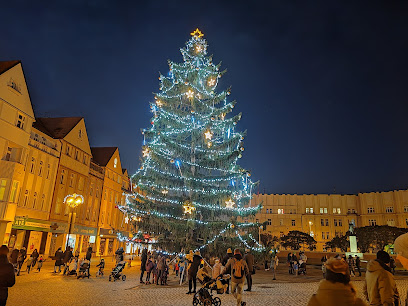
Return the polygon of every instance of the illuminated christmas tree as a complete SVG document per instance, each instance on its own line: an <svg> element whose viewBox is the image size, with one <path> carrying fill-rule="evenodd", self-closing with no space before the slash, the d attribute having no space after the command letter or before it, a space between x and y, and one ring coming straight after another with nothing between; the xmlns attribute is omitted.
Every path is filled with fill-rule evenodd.
<svg viewBox="0 0 408 306"><path fill-rule="evenodd" d="M159 238L159 245L170 251L211 248L216 244L232 237L239 243L256 248L260 247L252 237L244 235L246 231L257 224L248 222L248 217L255 214L260 208L250 206L254 183L249 178L251 174L236 163L242 157L244 133L236 131L236 125L242 115L228 116L232 111L236 102L228 99L230 93L229 89L217 93L215 90L219 80L226 71L219 71L220 65L213 65L212 56L207 56L207 44L201 32L197 29L181 51L183 58L182 64L169 61L169 76L160 75L160 92L156 94L150 106L153 115L150 128L142 130L144 138L141 167L132 178L135 194L127 199L127 205L119 207L127 216L127 220L137 219L139 229ZM252 239L247 243L247 237Z"/></svg>

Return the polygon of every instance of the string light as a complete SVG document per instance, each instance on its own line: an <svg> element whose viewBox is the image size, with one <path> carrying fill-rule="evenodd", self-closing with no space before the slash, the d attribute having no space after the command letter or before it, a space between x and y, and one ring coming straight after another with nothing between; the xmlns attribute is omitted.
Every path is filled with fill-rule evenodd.
<svg viewBox="0 0 408 306"><path fill-rule="evenodd" d="M229 199L229 200L225 202L227 208L230 209L234 208L235 202L231 200L233 199Z"/></svg>

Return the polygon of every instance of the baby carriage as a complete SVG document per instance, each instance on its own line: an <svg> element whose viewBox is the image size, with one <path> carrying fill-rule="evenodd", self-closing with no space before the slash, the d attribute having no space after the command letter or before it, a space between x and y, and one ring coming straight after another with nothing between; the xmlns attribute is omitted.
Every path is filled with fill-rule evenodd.
<svg viewBox="0 0 408 306"><path fill-rule="evenodd" d="M222 278L224 279L219 279L215 280L211 279L204 283L201 289L194 295L193 300L193 305L196 306L200 305L209 306L213 305L216 306L220 306L221 304L221 299L218 297L213 297L212 292L214 290L216 290L218 294L222 294L224 293L227 286L227 279Z"/></svg>
<svg viewBox="0 0 408 306"><path fill-rule="evenodd" d="M120 279L121 278L123 282L124 281L126 280L126 275L122 274L121 273L124 268L126 264L126 262L125 261L121 261L117 263L116 267L112 270L111 275L109 275L109 281L115 281Z"/></svg>
<svg viewBox="0 0 408 306"><path fill-rule="evenodd" d="M299 268L298 275L302 275L300 274L306 275L306 263L302 261L299 261Z"/></svg>
<svg viewBox="0 0 408 306"><path fill-rule="evenodd" d="M89 279L90 276L89 273L90 262L88 260L84 260L80 265L80 267L78 272L77 279L82 278L88 277L87 278Z"/></svg>
<svg viewBox="0 0 408 306"><path fill-rule="evenodd" d="M77 258L73 258L70 263L68 267L68 272L66 274L67 276L72 275L77 275L77 265L78 267L76 259Z"/></svg>

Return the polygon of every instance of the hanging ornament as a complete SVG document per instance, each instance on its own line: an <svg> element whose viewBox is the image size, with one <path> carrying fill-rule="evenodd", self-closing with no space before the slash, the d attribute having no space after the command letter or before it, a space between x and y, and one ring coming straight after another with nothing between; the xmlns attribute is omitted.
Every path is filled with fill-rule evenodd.
<svg viewBox="0 0 408 306"><path fill-rule="evenodd" d="M229 200L225 202L227 208L229 209L233 209L235 204L235 202L231 199L229 199Z"/></svg>
<svg viewBox="0 0 408 306"><path fill-rule="evenodd" d="M207 140L211 140L213 136L213 134L209 129L208 131L204 133L205 137Z"/></svg>
<svg viewBox="0 0 408 306"><path fill-rule="evenodd" d="M211 148L212 144L212 143L210 140L207 144L207 147L210 148Z"/></svg>
<svg viewBox="0 0 408 306"><path fill-rule="evenodd" d="M215 78L212 78L208 80L208 86L214 86L216 81L215 82Z"/></svg>
<svg viewBox="0 0 408 306"><path fill-rule="evenodd" d="M174 159L171 159L170 162L171 163L173 164L175 162Z"/></svg>
<svg viewBox="0 0 408 306"><path fill-rule="evenodd" d="M162 107L163 103L159 100L158 101L157 99L156 104L158 107Z"/></svg>
<svg viewBox="0 0 408 306"><path fill-rule="evenodd" d="M189 90L186 94L188 98L191 98L189 99L193 98L194 94L195 93L191 90Z"/></svg>
<svg viewBox="0 0 408 306"><path fill-rule="evenodd" d="M143 150L142 152L143 156L144 157L148 157L150 153L150 149L146 146Z"/></svg>
<svg viewBox="0 0 408 306"><path fill-rule="evenodd" d="M223 121L225 118L225 113L222 113L220 116Z"/></svg>
<svg viewBox="0 0 408 306"><path fill-rule="evenodd" d="M187 200L188 201L185 201L183 205L184 213L187 214L191 214L197 209L193 206L192 202Z"/></svg>
<svg viewBox="0 0 408 306"><path fill-rule="evenodd" d="M243 151L244 151L244 147L241 147L240 150Z"/></svg>
<svg viewBox="0 0 408 306"><path fill-rule="evenodd" d="M196 52L199 53L202 51L202 45L201 44L197 44L196 47Z"/></svg>
<svg viewBox="0 0 408 306"><path fill-rule="evenodd" d="M162 194L166 195L167 193L168 195L168 190L164 189L163 191L162 189Z"/></svg>
<svg viewBox="0 0 408 306"><path fill-rule="evenodd" d="M127 215L124 219L124 220L127 225L129 221L129 217Z"/></svg>

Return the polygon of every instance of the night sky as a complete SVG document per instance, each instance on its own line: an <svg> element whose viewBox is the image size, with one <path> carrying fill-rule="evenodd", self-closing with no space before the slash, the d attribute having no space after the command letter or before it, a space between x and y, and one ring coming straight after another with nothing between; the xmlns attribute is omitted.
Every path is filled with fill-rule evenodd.
<svg viewBox="0 0 408 306"><path fill-rule="evenodd" d="M203 31L215 63L221 61L228 72L221 80L221 88L232 86L231 98L238 102L234 113L243 112L243 117L237 127L248 130L241 164L252 172L252 179L261 181L260 192L277 193L334 193L354 193L408 188L408 72L408 9L406 1L370 1L341 5L332 1L233 1L220 3L208 1L144 1L65 1L0 1L1 19L0 60L22 60L36 117L84 116L92 146L119 146L123 166L133 173L138 168L142 141L141 128L148 128L151 116L149 104L159 85L159 72L168 73L167 59L183 61L179 51L197 26Z"/></svg>

